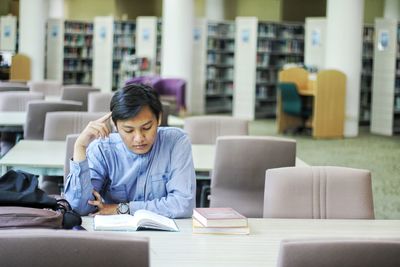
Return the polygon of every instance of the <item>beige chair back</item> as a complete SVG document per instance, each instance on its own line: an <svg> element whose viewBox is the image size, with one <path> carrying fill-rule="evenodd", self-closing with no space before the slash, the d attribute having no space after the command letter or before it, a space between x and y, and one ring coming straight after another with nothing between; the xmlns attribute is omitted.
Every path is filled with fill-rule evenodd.
<svg viewBox="0 0 400 267"><path fill-rule="evenodd" d="M378 239L329 239L323 240L318 239L314 240L283 240L281 243L278 259L277 267L336 267L340 266L385 267L391 267L400 266L400 240Z"/></svg>
<svg viewBox="0 0 400 267"><path fill-rule="evenodd" d="M47 112L46 116L43 139L46 140L64 140L68 134L76 134L81 132L87 126L90 121L96 120L100 118L106 114L106 112L87 112L65 111L60 112Z"/></svg>
<svg viewBox="0 0 400 267"><path fill-rule="evenodd" d="M45 80L43 81L32 81L28 82L29 90L32 92L40 92L44 94L46 96L61 96L61 93L62 83L58 81L54 80Z"/></svg>
<svg viewBox="0 0 400 267"><path fill-rule="evenodd" d="M297 167L272 169L266 170L264 202L264 217L273 218L297 218L320 219L374 219L374 215L373 200L371 182L371 173L366 170L356 169L341 167Z"/></svg>
<svg viewBox="0 0 400 267"><path fill-rule="evenodd" d="M114 93L94 92L90 92L88 95L88 112L109 112L110 110L110 103Z"/></svg>
<svg viewBox="0 0 400 267"><path fill-rule="evenodd" d="M61 99L63 100L67 100L78 101L82 103L82 111L87 111L88 109L88 94L91 92L100 92L100 89L89 86L81 85L68 85L70 86L65 86L62 88L62 92Z"/></svg>
<svg viewBox="0 0 400 267"><path fill-rule="evenodd" d="M125 266L134 267L148 267L150 259L149 254L149 242L148 238L128 235L124 235L113 233L61 230L34 229L24 230L19 229L17 230L2 230L0 237L0 255L2 266L28 266L32 267L51 266L63 267L80 266L94 267L98 266L111 267L121 267Z"/></svg>
<svg viewBox="0 0 400 267"><path fill-rule="evenodd" d="M6 92L0 92L0 111L26 111L28 102L34 100L43 100L45 96L41 93L21 92L23 91L17 92L13 92L10 91Z"/></svg>
<svg viewBox="0 0 400 267"><path fill-rule="evenodd" d="M265 173L266 169L290 166L294 166L296 157L296 141L291 139L272 137L250 136L225 136L217 138L215 161L211 179L211 186L210 207L231 207L248 217L262 217L263 211Z"/></svg>
<svg viewBox="0 0 400 267"><path fill-rule="evenodd" d="M27 118L26 122L24 126L24 139L39 140L43 139L45 120L47 112L60 111L81 111L82 107L81 103L73 101L52 101L38 100L36 101L29 101L27 108Z"/></svg>
<svg viewBox="0 0 400 267"><path fill-rule="evenodd" d="M66 179L70 171L70 161L73 157L74 148L75 142L79 136L79 134L70 134L66 136L66 154L64 168L64 184L65 186Z"/></svg>
<svg viewBox="0 0 400 267"><path fill-rule="evenodd" d="M235 135L248 135L248 121L246 120L231 117L227 116L194 116L185 118L184 123L184 129L188 134L191 140L192 144L215 144L218 136Z"/></svg>

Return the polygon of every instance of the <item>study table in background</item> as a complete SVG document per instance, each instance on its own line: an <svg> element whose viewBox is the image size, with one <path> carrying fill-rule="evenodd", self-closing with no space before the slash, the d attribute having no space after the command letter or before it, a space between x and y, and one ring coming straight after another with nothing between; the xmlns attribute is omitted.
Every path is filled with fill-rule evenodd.
<svg viewBox="0 0 400 267"><path fill-rule="evenodd" d="M39 175L45 175L64 176L64 166L66 151L66 146L65 141L54 141L32 140L20 140L0 161L3 175L9 168L17 168ZM215 145L192 145L192 151L194 166L196 172L208 172L213 169L215 154ZM296 166L306 166L308 165L296 157Z"/></svg>
<svg viewBox="0 0 400 267"><path fill-rule="evenodd" d="M276 267L280 243L284 239L325 238L375 238L400 239L400 220L328 220L306 219L249 219L250 235L230 235L192 234L192 219L181 219L175 220L181 232L146 231L130 232L112 232L117 234L150 237L150 261L152 267L167 266L175 267L184 266L227 266L231 267L240 266L251 266ZM83 226L89 231L93 231L93 217L83 217Z"/></svg>
<svg viewBox="0 0 400 267"><path fill-rule="evenodd" d="M305 69L296 67L283 70L279 72L279 82L292 82L296 84L299 95L312 97L312 117L310 125L312 129L312 136L316 138L342 138L344 133L346 81L346 76L341 72L334 70L324 70L315 75L310 75ZM301 125L301 119L290 115L283 112L280 94L278 94L277 109L277 128L279 133L283 133L286 129L295 127Z"/></svg>

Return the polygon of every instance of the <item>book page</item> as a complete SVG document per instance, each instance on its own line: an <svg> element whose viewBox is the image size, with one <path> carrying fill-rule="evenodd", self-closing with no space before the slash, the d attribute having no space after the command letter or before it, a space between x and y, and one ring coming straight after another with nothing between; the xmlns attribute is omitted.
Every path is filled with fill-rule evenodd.
<svg viewBox="0 0 400 267"><path fill-rule="evenodd" d="M151 229L163 230L174 231L179 231L179 230L174 220L166 217L147 210L142 209L135 212L134 217L138 228L141 227Z"/></svg>
<svg viewBox="0 0 400 267"><path fill-rule="evenodd" d="M136 222L133 216L126 214L122 214L118 215L96 215L94 219L94 229L97 230L106 230L127 231L136 231L137 227Z"/></svg>

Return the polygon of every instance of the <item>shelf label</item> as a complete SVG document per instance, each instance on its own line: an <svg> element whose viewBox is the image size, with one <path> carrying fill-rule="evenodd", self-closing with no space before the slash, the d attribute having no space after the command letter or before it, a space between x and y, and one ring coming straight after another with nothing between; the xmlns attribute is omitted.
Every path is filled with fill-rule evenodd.
<svg viewBox="0 0 400 267"><path fill-rule="evenodd" d="M201 38L201 32L199 28L194 28L193 31L193 35L194 41L199 41Z"/></svg>
<svg viewBox="0 0 400 267"><path fill-rule="evenodd" d="M313 29L311 33L311 43L313 47L317 47L321 45L321 33L320 29Z"/></svg>
<svg viewBox="0 0 400 267"><path fill-rule="evenodd" d="M7 38L11 36L11 26L9 25L5 25L4 30L4 37Z"/></svg>
<svg viewBox="0 0 400 267"><path fill-rule="evenodd" d="M100 39L106 40L104 39L106 39L107 31L105 26L101 26L100 30L99 31L99 35Z"/></svg>
<svg viewBox="0 0 400 267"><path fill-rule="evenodd" d="M250 38L250 30L248 29L242 29L241 34L241 38L243 43L248 43Z"/></svg>
<svg viewBox="0 0 400 267"><path fill-rule="evenodd" d="M52 25L51 32L51 36L55 38L56 37L58 36L58 27L59 29L58 25Z"/></svg>
<svg viewBox="0 0 400 267"><path fill-rule="evenodd" d="M378 39L378 49L379 51L383 51L387 49L389 45L389 34L388 30L382 30L379 32Z"/></svg>
<svg viewBox="0 0 400 267"><path fill-rule="evenodd" d="M144 28L142 32L142 36L144 41L148 41L150 37L150 30L148 28Z"/></svg>

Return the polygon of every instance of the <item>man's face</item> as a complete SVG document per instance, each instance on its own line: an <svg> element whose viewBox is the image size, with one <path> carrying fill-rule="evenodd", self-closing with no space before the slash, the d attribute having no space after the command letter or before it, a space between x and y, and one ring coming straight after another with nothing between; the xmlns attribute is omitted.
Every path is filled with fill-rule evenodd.
<svg viewBox="0 0 400 267"><path fill-rule="evenodd" d="M136 116L132 118L125 120L117 120L117 129L125 145L133 152L137 154L144 154L151 150L153 144L155 141L157 133L157 129L159 125L159 121L148 106L144 106Z"/></svg>

